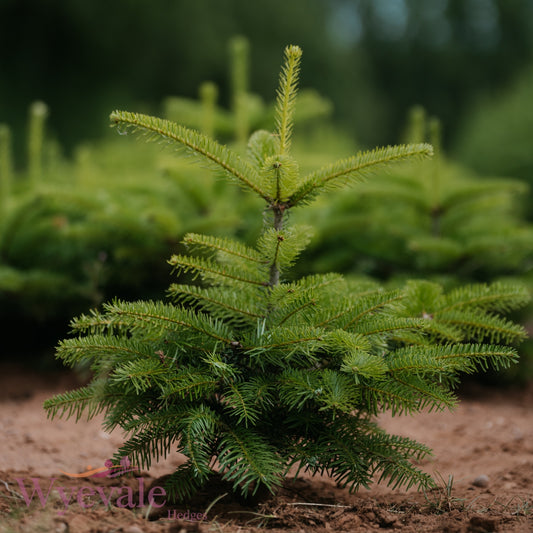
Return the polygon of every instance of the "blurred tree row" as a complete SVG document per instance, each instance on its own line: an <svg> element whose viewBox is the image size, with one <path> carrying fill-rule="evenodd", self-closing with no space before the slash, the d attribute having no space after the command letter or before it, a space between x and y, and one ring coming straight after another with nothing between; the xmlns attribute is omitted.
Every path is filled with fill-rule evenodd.
<svg viewBox="0 0 533 533"><path fill-rule="evenodd" d="M200 81L211 79L221 87L221 102L229 106L229 90L224 69L229 38L237 33L249 38L253 55L251 83L267 99L274 90L271 78L283 46L291 42L301 45L306 52L303 86L312 86L333 100L338 120L364 144L387 143L397 139L406 110L416 102L443 119L445 130L452 137L461 118L479 96L507 84L533 57L533 0L323 0L251 2L244 0L197 1L81 0L4 0L0 1L0 121L15 125L15 138L21 138L28 103L40 98L51 106L50 128L69 149L82 139L99 136L107 125L107 113L114 107L150 106L170 95L195 96ZM20 162L24 146L16 146L17 158Z"/></svg>
<svg viewBox="0 0 533 533"><path fill-rule="evenodd" d="M339 10L344 10L342 20L361 20L359 36L351 41L350 52L360 50L369 66L371 86L378 92L383 116L374 129L372 142L391 142L398 138L406 111L414 104L420 104L432 115L442 119L447 140L455 135L456 128L476 101L508 84L533 58L533 0L383 0L334 0Z"/></svg>

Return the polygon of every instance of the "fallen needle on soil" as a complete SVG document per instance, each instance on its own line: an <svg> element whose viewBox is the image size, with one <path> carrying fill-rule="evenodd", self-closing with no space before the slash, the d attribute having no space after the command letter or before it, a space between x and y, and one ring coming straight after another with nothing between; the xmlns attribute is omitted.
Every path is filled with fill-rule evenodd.
<svg viewBox="0 0 533 533"><path fill-rule="evenodd" d="M292 503L287 503L287 505L292 506L314 506L327 507L344 508L348 508L353 507L348 505L332 504L311 503L301 502L294 502Z"/></svg>

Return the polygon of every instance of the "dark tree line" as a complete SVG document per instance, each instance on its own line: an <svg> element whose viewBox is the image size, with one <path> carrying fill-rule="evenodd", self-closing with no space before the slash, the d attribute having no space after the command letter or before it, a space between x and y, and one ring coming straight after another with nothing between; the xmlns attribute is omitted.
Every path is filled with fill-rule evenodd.
<svg viewBox="0 0 533 533"><path fill-rule="evenodd" d="M249 37L253 58L250 83L253 89L268 99L272 93L272 73L276 71L280 51L287 43L297 43L305 49L304 86L312 86L333 99L338 120L364 144L398 141L407 108L418 102L443 119L447 135L451 136L462 115L479 95L506 85L531 59L533 47L533 0L307 0L252 2L243 0L197 1L170 0L142 1L62 0L1 0L0 5L0 121L14 125L16 137L20 137L25 124L26 108L33 99L44 99L51 108L50 126L63 145L71 147L83 138L100 135L107 126L107 114L113 107L157 106L163 97L173 94L195 97L199 83L209 78L220 85L222 103L228 103L227 44L231 36L239 34ZM72 118L73 108L88 126L82 131ZM20 156L24 146L15 146Z"/></svg>

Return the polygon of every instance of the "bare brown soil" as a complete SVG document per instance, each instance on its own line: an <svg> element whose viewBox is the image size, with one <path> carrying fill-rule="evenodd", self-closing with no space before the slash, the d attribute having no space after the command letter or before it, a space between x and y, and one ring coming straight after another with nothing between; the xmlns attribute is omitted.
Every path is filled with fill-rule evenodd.
<svg viewBox="0 0 533 533"><path fill-rule="evenodd" d="M116 486L130 486L134 503L141 504L140 483L144 484L145 493L163 483L160 478L181 462L181 456L170 457L154 466L150 471L117 478L95 477L76 478L71 475L104 466L121 442L120 433L107 434L101 428L101 417L91 421L48 421L42 407L43 401L52 395L76 386L76 379L68 374L39 375L0 367L0 532L111 533L214 531L231 532L332 532L339 531L362 532L374 531L472 533L533 531L533 384L519 390L501 390L472 386L463 391L461 405L452 413L426 413L412 417L382 417L380 422L389 432L409 436L433 447L434 457L421 465L439 481L439 487L426 494L410 491L391 490L381 484L351 495L326 478L302 478L287 483L274 498L255 505L232 499L223 483L211 483L209 491L187 504L161 508L144 506L132 510L102 503L101 493L105 496ZM43 507L36 494L30 505L25 502L18 478L29 496L34 488L32 478L38 481L45 495L51 485L49 498ZM70 505L63 504L59 488L67 495L75 491ZM209 508L206 520L191 520L192 513L202 514ZM77 500L81 486L85 490Z"/></svg>

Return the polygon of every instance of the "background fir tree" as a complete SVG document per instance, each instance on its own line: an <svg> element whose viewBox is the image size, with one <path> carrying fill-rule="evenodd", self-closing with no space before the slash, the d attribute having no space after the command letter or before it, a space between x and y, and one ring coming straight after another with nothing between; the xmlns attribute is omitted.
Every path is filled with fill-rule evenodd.
<svg viewBox="0 0 533 533"><path fill-rule="evenodd" d="M79 146L72 161L64 158L58 145L46 132L47 109L44 103L37 102L30 107L27 146L27 161L23 168L15 170L11 162L12 146L9 126L1 125L0 131L0 316L6 331L4 342L9 348L6 352L42 357L48 346L53 346L58 336L66 333L66 326L72 316L113 297L154 297L166 289L170 269L165 260L187 231L209 231L221 235L238 233L241 219L224 208L224 203L214 201L224 195L230 200L238 192L208 177L204 170L191 166L175 169L154 145L138 145L134 140L113 136L98 143ZM35 332L30 338L20 333L28 330Z"/></svg>
<svg viewBox="0 0 533 533"><path fill-rule="evenodd" d="M416 276L438 280L450 286L467 282L489 282L500 277L523 276L530 272L533 264L533 227L525 218L521 201L529 191L527 184L517 180L477 175L446 157L440 148L440 126L437 119L426 120L424 109L417 107L412 110L407 136L409 142L423 142L428 136L436 149L435 157L380 176L348 193L340 194L302 213L302 219L315 219L316 236L304 256L312 272L335 271L370 275L386 281Z"/></svg>
<svg viewBox="0 0 533 533"><path fill-rule="evenodd" d="M115 457L129 456L135 464L148 468L154 459L177 450L188 458L170 477L167 488L175 498L185 498L206 484L216 469L241 494L255 493L262 486L274 491L291 469L328 474L350 490L384 478L392 485L429 487L433 480L411 462L430 453L427 447L409 439L386 434L373 422L373 416L386 409L394 414L452 407L457 401L451 389L459 374L492 364L506 366L516 359L515 349L501 345L524 338L524 330L501 315L527 302L528 294L514 283L463 287L445 294L438 284L414 281L402 289L383 290L374 283L353 283L335 274L313 275L288 282L287 274L312 236L309 227L289 225L288 213L326 191L362 180L369 172L398 161L431 155L431 146L424 144L393 146L362 153L302 175L290 151L301 51L297 46L288 46L276 103L276 131L257 131L249 138L247 159L202 134L166 120L123 111L113 112L110 120L122 129L129 127L157 140L162 138L212 167L214 171L264 200L264 230L253 247L231 239L189 233L184 240L191 253L174 255L169 261L178 272L190 273L201 284L173 284L169 292L175 303L156 301L112 302L72 322L77 337L61 341L57 354L67 365L90 360L95 376L89 386L57 396L44 403L50 417L105 414L105 429L123 428L128 438Z"/></svg>
<svg viewBox="0 0 533 533"><path fill-rule="evenodd" d="M530 189L526 203L526 216L530 221L533 217L533 197L531 193L533 182L533 152L532 147L533 109L530 103L533 89L533 69L530 65L526 70L502 91L492 94L477 102L463 120L452 147L452 153L455 158L481 174L491 173L520 179L529 184Z"/></svg>
<svg viewBox="0 0 533 533"><path fill-rule="evenodd" d="M189 127L197 129L210 136L222 141L232 141L237 145L246 145L250 131L261 129L273 129L275 117L275 103L265 103L261 96L250 91L249 41L241 36L236 36L229 41L230 62L228 75L231 92L230 98L231 106L229 110L218 105L218 86L212 82L204 82L199 89L199 100L175 96L168 97L163 101L164 114L167 118ZM295 118L295 125L301 128L318 119L330 116L332 112L332 103L314 90L308 89L298 92Z"/></svg>

